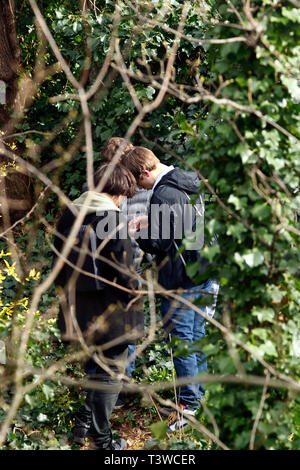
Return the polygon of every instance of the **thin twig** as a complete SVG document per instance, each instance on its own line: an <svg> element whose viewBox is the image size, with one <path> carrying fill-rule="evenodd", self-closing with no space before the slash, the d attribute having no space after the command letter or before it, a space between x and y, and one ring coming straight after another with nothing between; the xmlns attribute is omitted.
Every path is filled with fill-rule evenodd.
<svg viewBox="0 0 300 470"><path fill-rule="evenodd" d="M270 380L270 374L268 373L267 372L266 377L265 384L262 391L262 394L259 406L257 413L252 430L251 435L249 447L250 451L254 449L255 437L259 421L262 414L263 408L267 395L267 390Z"/></svg>

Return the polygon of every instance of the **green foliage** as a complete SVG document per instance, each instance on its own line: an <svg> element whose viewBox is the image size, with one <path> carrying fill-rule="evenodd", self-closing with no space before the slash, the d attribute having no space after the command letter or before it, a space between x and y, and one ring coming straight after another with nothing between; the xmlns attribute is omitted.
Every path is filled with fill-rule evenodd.
<svg viewBox="0 0 300 470"><path fill-rule="evenodd" d="M209 372L237 375L240 366L247 374L265 376L266 371L262 359L279 373L299 381L299 354L300 300L298 235L299 231L299 210L300 90L299 86L300 48L299 10L288 3L256 0L251 3L255 20L262 28L256 38L238 0L231 1L241 14L245 31L229 26L237 22L234 10L225 1L191 2L184 33L193 37L226 39L242 34L248 41L202 45L181 38L174 69L176 82L190 86L193 103L183 103L178 96L166 95L160 107L147 116L132 140L134 144L149 146L166 164L175 163L186 169L192 166L208 179L216 194L206 205L206 238L219 234L219 245L204 246L202 252L212 263L210 275L220 281L220 290L216 319L231 328L241 345L234 345L235 359L224 337L215 327L209 326L207 338L200 345L208 356ZM86 161L84 139L80 140L74 152L68 152L82 126L80 103L70 99L53 103L48 98L75 91L62 72L45 81L19 127L19 132L33 130L45 133L58 128L52 145L43 147L36 163L41 167L62 157L64 162L63 168L49 170L47 174L71 199L77 197L86 183ZM88 87L92 84L103 63L109 47L115 2L101 1L96 17L93 10L82 17L76 0L57 2L43 2L42 11L56 41L75 76L79 79L84 68L86 28L90 30L91 66ZM56 439L48 428L56 430L59 436L69 432L71 416L80 400L65 388L47 382L26 396L7 441L8 448L63 448L67 445L63 438ZM207 405L219 427L220 438L231 449L247 449L262 397L262 387L250 385L246 384L207 383ZM123 136L136 115L134 104L120 76L110 69L108 82L90 101L94 147L94 168L101 163L101 150L105 141L113 135ZM300 449L299 396L283 389L268 388L255 438L255 449ZM175 36L156 25L141 25L134 11L121 2L121 17L118 29L120 45L127 67L134 72L140 69L139 59L143 58L155 76ZM172 379L173 370L168 347L162 331L158 331L155 342L136 360L135 380L153 383ZM56 324L50 322L36 327L30 339L27 361L40 368L62 357L65 352L61 344L52 342ZM37 34L28 2L16 1L18 37L22 53L22 64L27 74L32 75L38 48ZM52 256L42 229L36 231L36 243L32 245L30 233L20 230L18 244L44 279ZM201 449L211 448L200 432L193 429L181 439L165 438L163 424L153 425L154 439L148 443L148 448ZM131 82L142 104L150 103L157 95L156 87L136 79ZM16 302L17 280L13 276L4 278L2 294L8 311L10 302ZM173 0L166 11L163 23L173 29L178 26L182 3ZM208 95L220 90L216 101L202 100L194 90L196 73ZM55 197L50 197L45 208L49 222L54 223L60 210ZM55 302L53 288L43 297L39 310L46 316ZM17 137L29 148L44 141L39 133ZM144 1L143 12L148 19L155 19L163 2L156 2L151 12ZM1 322L1 336L8 337L11 331L11 319L7 315ZM49 46L45 54L46 65L53 64L56 60ZM197 282L202 279L195 277L197 264L188 265L189 275ZM204 413L201 417L210 430L214 430L210 417ZM173 398L173 391L161 392L164 398ZM68 372L73 375L82 373L72 366ZM181 354L185 353L186 345L177 343ZM65 118L67 125L57 126ZM37 267L43 256L46 262ZM175 160L174 153L183 161Z"/></svg>
<svg viewBox="0 0 300 470"><path fill-rule="evenodd" d="M159 421L155 423L153 423L150 427L150 428L154 436L159 440L165 438L167 432L167 428L168 426L167 421Z"/></svg>

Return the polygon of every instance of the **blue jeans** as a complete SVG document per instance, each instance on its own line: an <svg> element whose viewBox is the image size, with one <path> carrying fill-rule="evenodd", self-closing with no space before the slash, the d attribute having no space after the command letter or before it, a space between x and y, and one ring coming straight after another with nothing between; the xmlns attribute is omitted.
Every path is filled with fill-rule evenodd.
<svg viewBox="0 0 300 470"><path fill-rule="evenodd" d="M128 358L132 357L131 358L131 362L127 362L126 371L127 376L130 377L131 377L134 369L135 363L135 356L136 346L134 345L128 345Z"/></svg>
<svg viewBox="0 0 300 470"><path fill-rule="evenodd" d="M163 299L161 308L165 331L172 336L176 336L178 339L187 341L187 345L190 350L191 343L197 341L205 337L205 319L191 308L176 301L171 302L167 299ZM196 377L198 374L207 370L207 364L205 356L200 350L193 352L187 356L179 356L173 358L177 378L190 377ZM182 404L190 408L195 409L199 407L200 400L204 398L205 392L202 384L199 383L195 384L186 384L180 387L178 391L179 392L178 401ZM183 298L192 302L201 295L200 289L207 292L214 292L214 304L201 308L207 315L212 316L214 311L218 289L217 283L211 279L198 286L190 284L183 287L190 290L188 292L180 294ZM177 351L175 346L174 351Z"/></svg>

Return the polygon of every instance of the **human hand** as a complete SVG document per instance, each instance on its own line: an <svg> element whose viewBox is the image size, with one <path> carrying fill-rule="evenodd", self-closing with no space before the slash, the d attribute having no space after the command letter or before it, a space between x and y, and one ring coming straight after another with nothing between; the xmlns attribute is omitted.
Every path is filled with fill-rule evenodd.
<svg viewBox="0 0 300 470"><path fill-rule="evenodd" d="M128 225L129 227L129 234L132 235L137 231L144 228L148 227L148 216L144 215L136 217L130 221Z"/></svg>

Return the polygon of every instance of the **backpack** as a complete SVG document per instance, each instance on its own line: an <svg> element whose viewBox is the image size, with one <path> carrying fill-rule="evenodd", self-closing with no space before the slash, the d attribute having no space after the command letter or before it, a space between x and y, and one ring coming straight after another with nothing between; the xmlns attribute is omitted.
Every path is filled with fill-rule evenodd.
<svg viewBox="0 0 300 470"><path fill-rule="evenodd" d="M97 237L93 225L97 219L97 215L89 224L82 224L76 236L76 242L74 246L70 251L67 258L68 262L65 262L61 272L56 281L56 283L63 286L67 284L76 270L76 265L81 270L78 272L76 282L76 290L81 292L88 291L102 290L104 287L104 283L97 277L101 276L101 262L97 256ZM63 238L60 242L60 245L63 246L65 240L69 235L72 228L68 227L60 232ZM81 272L84 271L91 274L90 276ZM84 253L80 250L88 251L88 253Z"/></svg>

